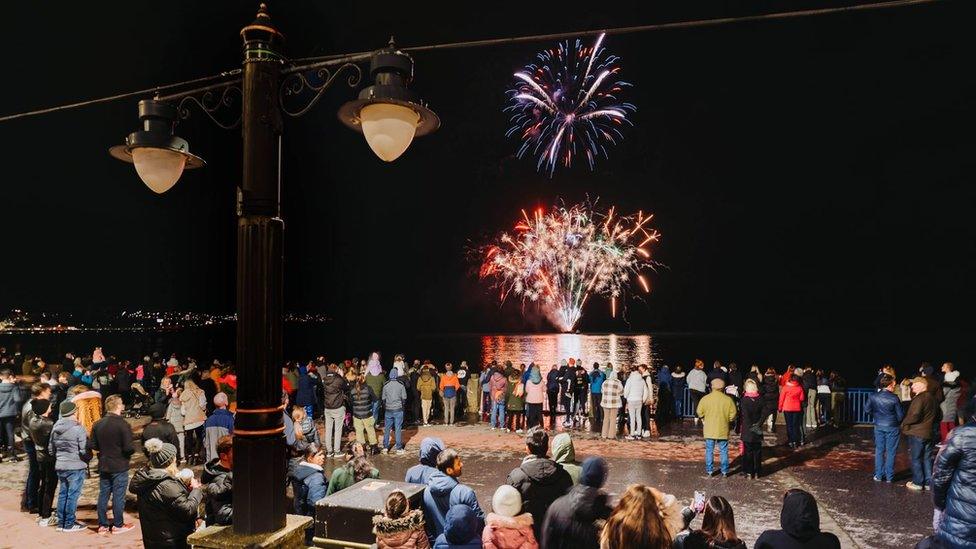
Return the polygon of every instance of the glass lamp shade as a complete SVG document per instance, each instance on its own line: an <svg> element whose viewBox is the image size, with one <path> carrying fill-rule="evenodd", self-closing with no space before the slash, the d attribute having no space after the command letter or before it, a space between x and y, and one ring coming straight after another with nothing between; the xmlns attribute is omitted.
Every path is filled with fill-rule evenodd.
<svg viewBox="0 0 976 549"><path fill-rule="evenodd" d="M178 181L186 165L186 156L178 152L163 148L147 147L138 147L131 150L132 161L138 174L144 183L153 191L158 194L166 192Z"/></svg>
<svg viewBox="0 0 976 549"><path fill-rule="evenodd" d="M410 145L415 135L420 118L419 114L412 109L401 105L389 103L374 103L364 106L361 110L359 115L362 123L362 130L369 146L378 157L387 162L391 162L399 157Z"/></svg>

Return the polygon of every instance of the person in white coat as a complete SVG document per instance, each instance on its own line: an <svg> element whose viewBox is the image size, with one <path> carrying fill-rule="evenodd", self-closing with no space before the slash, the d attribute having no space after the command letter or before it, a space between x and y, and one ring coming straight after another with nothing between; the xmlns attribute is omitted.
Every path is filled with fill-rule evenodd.
<svg viewBox="0 0 976 549"><path fill-rule="evenodd" d="M628 438L633 440L637 440L641 439L643 428L641 414L641 410L647 395L647 388L641 374L635 369L630 372L625 384L624 389L623 396L626 401L628 411L630 434Z"/></svg>
<svg viewBox="0 0 976 549"><path fill-rule="evenodd" d="M707 393L707 375L704 369L704 363L701 359L696 359L694 368L687 375L687 385L690 392L692 401L691 406L692 413L697 409L698 403L702 397ZM699 421L697 415L694 419L695 426Z"/></svg>

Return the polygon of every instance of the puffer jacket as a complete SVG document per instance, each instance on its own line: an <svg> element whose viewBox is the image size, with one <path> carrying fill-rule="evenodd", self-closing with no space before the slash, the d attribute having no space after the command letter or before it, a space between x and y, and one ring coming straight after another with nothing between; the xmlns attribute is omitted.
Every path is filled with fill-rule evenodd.
<svg viewBox="0 0 976 549"><path fill-rule="evenodd" d="M39 463L50 463L54 457L49 451L49 447L50 439L54 423L48 417L33 415L30 421L28 433L35 446L36 452L36 458Z"/></svg>
<svg viewBox="0 0 976 549"><path fill-rule="evenodd" d="M778 409L784 412L799 412L803 410L803 403L806 399L806 395L801 385L792 381L788 381L781 389L779 394Z"/></svg>
<svg viewBox="0 0 976 549"><path fill-rule="evenodd" d="M869 395L865 408L865 412L871 415L875 426L878 427L899 427L904 417L904 409L901 405L900 400L896 395L888 390L883 389Z"/></svg>
<svg viewBox="0 0 976 549"><path fill-rule="evenodd" d="M206 513L205 520L208 526L217 525L230 525L233 521L232 493L233 485L233 472L222 467L218 458L205 464L201 476L201 482L205 485L204 492L206 503Z"/></svg>
<svg viewBox="0 0 976 549"><path fill-rule="evenodd" d="M59 419L53 426L47 450L55 457L55 471L87 469L87 465L93 455L87 448L87 434L83 426L71 417Z"/></svg>
<svg viewBox="0 0 976 549"><path fill-rule="evenodd" d="M298 406L315 406L315 390L316 380L308 375L308 371L306 366L302 365L298 367L298 384L295 402Z"/></svg>
<svg viewBox="0 0 976 549"><path fill-rule="evenodd" d="M687 376L688 389L704 393L707 392L707 374L701 369L691 369Z"/></svg>
<svg viewBox="0 0 976 549"><path fill-rule="evenodd" d="M17 384L4 382L0 382L0 418L11 417L16 417L20 414L23 400Z"/></svg>
<svg viewBox="0 0 976 549"><path fill-rule="evenodd" d="M779 393L780 387L775 375L765 375L761 386L762 392L763 410L764 414L775 413L778 407Z"/></svg>
<svg viewBox="0 0 976 549"><path fill-rule="evenodd" d="M483 533L482 540L484 549L537 549L539 546L533 531L533 515L526 513L512 517L501 516L494 513L489 513Z"/></svg>
<svg viewBox="0 0 976 549"><path fill-rule="evenodd" d="M482 549L482 533L480 525L481 521L467 505L455 505L448 511L446 524L444 532L436 538L433 545L434 549Z"/></svg>
<svg viewBox="0 0 976 549"><path fill-rule="evenodd" d="M932 475L932 488L935 507L944 510L938 533L943 540L951 543L953 547L976 547L976 424L971 422L952 430L943 449L937 455Z"/></svg>
<svg viewBox="0 0 976 549"><path fill-rule="evenodd" d="M627 401L628 406L642 404L646 397L646 385L641 375L636 371L632 371L629 375L625 384L622 397Z"/></svg>
<svg viewBox="0 0 976 549"><path fill-rule="evenodd" d="M446 526L448 511L455 505L461 504L470 507L479 520L479 528L483 522L485 515L478 502L475 492L468 486L460 483L454 478L440 471L437 471L430 476L427 489L423 494L423 508L427 531L429 538L433 540L443 532Z"/></svg>
<svg viewBox="0 0 976 549"><path fill-rule="evenodd" d="M542 527L541 545L547 549L599 549L599 541L601 530L596 522L606 520L612 511L607 493L600 489L583 485L576 485L567 494L559 498L548 508Z"/></svg>
<svg viewBox="0 0 976 549"><path fill-rule="evenodd" d="M569 433L561 433L552 439L552 456L554 461L562 466L563 469L567 471L572 479L574 485L579 483L581 471L581 465L576 462L575 450L573 442Z"/></svg>
<svg viewBox="0 0 976 549"><path fill-rule="evenodd" d="M372 416L372 403L377 400L377 396L369 385L363 383L358 390L353 386L350 393L352 408L352 413L354 418L364 419Z"/></svg>
<svg viewBox="0 0 976 549"><path fill-rule="evenodd" d="M323 407L326 409L337 409L344 406L344 394L346 387L346 380L335 371L328 371L323 378L324 394Z"/></svg>
<svg viewBox="0 0 976 549"><path fill-rule="evenodd" d="M445 448L443 441L439 438L433 437L426 437L421 441L419 453L419 464L413 466L407 470L405 477L405 482L426 485L433 474L439 470L435 467L438 454Z"/></svg>
<svg viewBox="0 0 976 549"><path fill-rule="evenodd" d="M320 467L316 467L303 461L293 469L289 476L293 488L295 513L299 515L314 516L316 502L326 496L328 480Z"/></svg>
<svg viewBox="0 0 976 549"><path fill-rule="evenodd" d="M541 534L541 525L549 506L558 498L566 494L573 485L573 481L570 475L561 465L550 459L533 456L526 456L520 466L509 473L506 483L516 488L521 494L524 511L529 513L536 519L532 527L537 540Z"/></svg>
<svg viewBox="0 0 976 549"><path fill-rule="evenodd" d="M951 382L945 381L942 386L944 394L944 399L940 405L941 414L943 422L950 422L955 423L958 412L958 402L961 390L958 382Z"/></svg>
<svg viewBox="0 0 976 549"><path fill-rule="evenodd" d="M406 516L394 519L388 518L382 515L373 516L373 532L376 536L376 549L425 549L431 547L425 529L423 514L420 510L410 510Z"/></svg>
<svg viewBox="0 0 976 549"><path fill-rule="evenodd" d="M137 506L139 513L144 546L148 549L177 548L188 548L186 538L195 530L195 522L198 517L198 508L202 499L202 490L198 488L191 490L181 481L169 475L164 469L141 469L134 474L129 485L129 491L137 496Z"/></svg>

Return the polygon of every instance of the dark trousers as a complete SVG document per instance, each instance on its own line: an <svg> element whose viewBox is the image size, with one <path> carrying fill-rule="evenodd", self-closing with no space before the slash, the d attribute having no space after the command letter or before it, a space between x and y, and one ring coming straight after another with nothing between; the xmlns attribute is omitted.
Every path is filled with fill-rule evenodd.
<svg viewBox="0 0 976 549"><path fill-rule="evenodd" d="M587 405L588 391L579 391L576 396L577 407L576 412L581 415L586 416L587 412Z"/></svg>
<svg viewBox="0 0 976 549"><path fill-rule="evenodd" d="M506 416L506 420L511 424L510 429L514 431L514 430L523 429L525 425L525 412L522 410L507 410Z"/></svg>
<svg viewBox="0 0 976 549"><path fill-rule="evenodd" d="M603 409L601 405L602 393L591 393L592 403L592 408L594 419L593 425L591 427L591 431L598 432L601 428L603 421Z"/></svg>
<svg viewBox="0 0 976 549"><path fill-rule="evenodd" d="M39 482L36 497L38 505L38 513L40 518L50 518L53 508L53 502L58 482L57 475L54 466L54 460L52 458L47 462L38 462L38 474Z"/></svg>
<svg viewBox="0 0 976 549"><path fill-rule="evenodd" d="M551 424L552 428L555 428L555 421L558 410L558 391L547 391L548 402L549 408L549 415L551 419Z"/></svg>
<svg viewBox="0 0 976 549"><path fill-rule="evenodd" d="M533 427L542 425L542 404L540 403L532 404L534 403L526 403L526 428L530 429Z"/></svg>
<svg viewBox="0 0 976 549"><path fill-rule="evenodd" d="M97 511L99 526L109 526L120 527L124 525L123 515L126 490L129 482L128 471L113 473L100 472L99 487L99 493L97 501ZM110 497L112 501L113 522L109 523L107 510Z"/></svg>
<svg viewBox="0 0 976 549"><path fill-rule="evenodd" d="M744 474L751 475L761 476L762 450L762 441L756 441L754 442L744 442L744 452L742 462L742 467Z"/></svg>
<svg viewBox="0 0 976 549"><path fill-rule="evenodd" d="M194 457L204 459L204 427L202 425L193 429L187 429L185 432L185 447L184 456L188 461Z"/></svg>
<svg viewBox="0 0 976 549"><path fill-rule="evenodd" d="M920 486L928 486L931 482L932 477L933 457L934 444L932 440L928 440L915 436L907 436L911 461L913 483Z"/></svg>
<svg viewBox="0 0 976 549"><path fill-rule="evenodd" d="M819 414L822 423L827 423L831 422L831 393L818 393Z"/></svg>
<svg viewBox="0 0 976 549"><path fill-rule="evenodd" d="M792 444L797 444L801 443L803 414L802 410L797 412L784 412L786 423L788 439L788 442Z"/></svg>
<svg viewBox="0 0 976 549"><path fill-rule="evenodd" d="M692 409L688 411L688 415L697 416L697 409L700 399L704 397L704 393L694 390L690 390L691 398L691 403Z"/></svg>
<svg viewBox="0 0 976 549"><path fill-rule="evenodd" d="M10 416L8 417L0 417L0 437L2 437L2 444L6 447L8 457L15 457L14 436L14 428L17 420L17 416Z"/></svg>
<svg viewBox="0 0 976 549"><path fill-rule="evenodd" d="M24 448L28 458L29 466L25 489L21 503L22 508L32 511L36 510L38 506L36 495L38 490L39 481L38 464L36 457L36 452L34 443L29 439L24 439Z"/></svg>

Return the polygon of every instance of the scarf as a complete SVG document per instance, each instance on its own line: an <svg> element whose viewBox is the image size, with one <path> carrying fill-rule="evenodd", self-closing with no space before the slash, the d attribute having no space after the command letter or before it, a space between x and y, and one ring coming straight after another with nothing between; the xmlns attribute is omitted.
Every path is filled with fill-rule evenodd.
<svg viewBox="0 0 976 549"><path fill-rule="evenodd" d="M370 375L377 376L382 375L382 368L379 357L378 353L372 352L367 363L367 371Z"/></svg>

